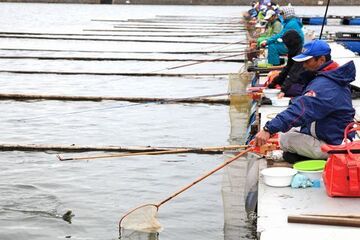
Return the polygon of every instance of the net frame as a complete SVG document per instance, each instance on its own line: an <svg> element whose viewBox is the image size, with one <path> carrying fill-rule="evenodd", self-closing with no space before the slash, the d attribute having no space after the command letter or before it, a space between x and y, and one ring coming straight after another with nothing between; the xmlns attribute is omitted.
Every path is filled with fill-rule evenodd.
<svg viewBox="0 0 360 240"><path fill-rule="evenodd" d="M119 224L119 233L121 237L121 229L130 229L135 231L139 231L153 233L156 231L158 232L162 230L161 224L157 221L156 216L160 206L164 204L183 192L190 188L199 182L216 172L247 153L253 150L253 146L249 146L249 147L223 163L214 169L210 171L198 178L193 182L185 186L168 197L157 204L144 204L133 209L128 212L120 219ZM124 220L126 224L126 221L130 218L136 218L136 211L140 211L138 210L147 207L151 207L156 208L151 217L146 217L146 219L152 219L153 223L158 223L153 225L150 223L144 225L153 226L158 226L156 227L147 228L133 227L129 223L129 226L125 227ZM135 214L135 216L131 216L131 214ZM141 222L140 220L134 222ZM142 214L143 216L146 214Z"/></svg>

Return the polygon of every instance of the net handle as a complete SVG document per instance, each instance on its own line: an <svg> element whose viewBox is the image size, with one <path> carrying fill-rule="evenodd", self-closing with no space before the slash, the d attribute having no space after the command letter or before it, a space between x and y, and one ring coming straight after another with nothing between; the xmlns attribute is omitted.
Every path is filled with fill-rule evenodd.
<svg viewBox="0 0 360 240"><path fill-rule="evenodd" d="M154 205L158 208L162 205L169 201L181 193L185 191L204 179L221 169L242 156L253 149L252 145L251 147L249 147L243 151L239 153L233 157L227 160L222 164L200 177L190 184L185 186L167 198L163 200L156 205Z"/></svg>

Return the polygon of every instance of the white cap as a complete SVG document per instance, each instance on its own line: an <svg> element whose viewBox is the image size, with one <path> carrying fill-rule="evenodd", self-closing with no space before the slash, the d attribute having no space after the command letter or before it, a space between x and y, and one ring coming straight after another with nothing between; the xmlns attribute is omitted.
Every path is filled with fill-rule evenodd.
<svg viewBox="0 0 360 240"><path fill-rule="evenodd" d="M272 16L276 15L276 12L270 9L266 12L265 18L264 16L264 20L269 20Z"/></svg>

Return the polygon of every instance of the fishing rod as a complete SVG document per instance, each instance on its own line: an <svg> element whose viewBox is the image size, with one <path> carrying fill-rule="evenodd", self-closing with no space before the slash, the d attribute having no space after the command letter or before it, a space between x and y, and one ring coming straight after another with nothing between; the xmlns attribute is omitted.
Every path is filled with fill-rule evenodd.
<svg viewBox="0 0 360 240"><path fill-rule="evenodd" d="M175 40L164 40L144 39L124 39L104 38L85 38L65 37L55 37L37 36L33 36L13 35L0 35L0 38L8 38L29 39L36 39L57 40L62 40L83 41L101 41L122 42L146 42L167 43L178 43L199 44L227 44L230 42L223 42L215 41L217 42L205 41L195 41Z"/></svg>
<svg viewBox="0 0 360 240"><path fill-rule="evenodd" d="M330 2L330 0L328 0L326 8L324 15L324 16L323 20L320 34L319 39L320 40L321 40L324 27L326 20L326 18Z"/></svg>
<svg viewBox="0 0 360 240"><path fill-rule="evenodd" d="M98 108L85 110L75 111L64 113L48 114L40 116L28 118L21 119L15 120L19 122L33 120L44 118L47 118L53 116L62 116L90 112L106 110L113 109L125 108L143 105L149 104L149 102L140 102L142 103L137 103L119 106L119 105L108 107L102 108ZM192 97L180 98L166 99L168 100L160 103L166 103L174 103L182 101L189 99L197 99L214 97L227 96L236 95L247 94L245 90L241 92L231 92L216 94L204 95Z"/></svg>
<svg viewBox="0 0 360 240"><path fill-rule="evenodd" d="M153 102L162 103L166 102L170 102L174 100L173 98L165 98L143 97L121 97L113 96L115 97L109 96L110 97L104 96L78 96L56 95L41 95L29 94L7 93L9 94L4 93L0 93L0 100L12 100L16 101L33 100L41 100L72 101L97 101L95 102L103 101L111 101L142 102L146 102L148 103ZM230 101L227 99L221 99L199 98L190 98L183 100L175 100L180 103L191 103L198 104L196 103L215 104L223 104L228 105Z"/></svg>
<svg viewBox="0 0 360 240"><path fill-rule="evenodd" d="M121 153L96 155L76 157L68 157L64 158L59 154L56 155L59 161L64 161L85 160L103 159L108 158L117 158L137 156L152 155L163 155L183 153L187 153L210 154L214 154L223 153L224 151L231 150L237 150L242 148L246 148L249 146L247 145L233 145L229 146L210 147L192 148L171 148L163 150L155 150L140 152L132 153L134 152L126 153Z"/></svg>
<svg viewBox="0 0 360 240"><path fill-rule="evenodd" d="M191 19L185 19L181 20L173 19L125 19L127 20L121 19L91 19L91 21L100 22L108 22L129 23L169 23L190 24L195 24L193 25L199 24L216 25L241 24L241 21L213 21L206 19L207 20Z"/></svg>
<svg viewBox="0 0 360 240"><path fill-rule="evenodd" d="M179 30L175 31L169 30L157 30L157 31L145 29L83 29L83 31L89 31L108 32L150 32L157 33L155 32L168 33L172 33L170 32L179 33L232 33L230 34L239 33L243 33L247 31L245 30L229 30L221 31L217 30L212 31L208 31L192 30L194 31L188 30L189 31Z"/></svg>
<svg viewBox="0 0 360 240"><path fill-rule="evenodd" d="M175 62L179 62L200 61L206 61L206 60L190 58L184 58L180 59L172 58L127 58L99 57L67 57L61 56L57 57L51 56L23 56L15 55L17 56L12 56L6 55L8 56L0 56L0 59L27 59L48 60L61 60L82 61L143 61L156 61ZM215 59L211 61L222 62L243 62L246 60L244 59L225 59L219 58L221 59Z"/></svg>
<svg viewBox="0 0 360 240"><path fill-rule="evenodd" d="M193 63L190 63L177 66L172 67L168 67L167 70L171 70L180 68L194 65L203 63L208 62L212 62L225 59L228 58L240 56L245 54L243 53L239 53L241 54L237 54L221 57L209 60L200 60Z"/></svg>
<svg viewBox="0 0 360 240"><path fill-rule="evenodd" d="M202 37L223 36L227 36L231 34L190 34L184 35L186 34L178 35L173 35L165 34L167 35L151 34L152 35L146 34L148 35L140 34L90 34L66 33L55 33L35 32L0 32L1 35L38 35L59 36L94 36L115 37L119 36L136 37L186 37L190 38L195 37Z"/></svg>
<svg viewBox="0 0 360 240"><path fill-rule="evenodd" d="M156 53L163 54L201 54L222 53L229 53L240 52L240 50L220 51L180 51L176 52L164 51L130 51L109 51L103 50L105 51L97 50L73 50L67 49L63 50L59 49L37 49L17 48L0 48L0 50L9 51L37 51L58 52L71 52L92 53L124 53L145 54L152 54ZM212 48L214 47L210 47L208 48Z"/></svg>
<svg viewBox="0 0 360 240"><path fill-rule="evenodd" d="M216 24L194 23L171 23L169 24L165 22L150 23L148 22L134 23L136 22L112 22L112 24L115 24L121 26L135 27L140 26L144 26L151 27L149 26L158 27L174 27L191 28L195 27L214 28L240 28L244 29L244 25L242 24L232 24L232 23L221 25Z"/></svg>
<svg viewBox="0 0 360 240"><path fill-rule="evenodd" d="M196 27L172 26L131 26L118 25L114 25L114 28L127 29L168 29L180 30L184 29L197 30L243 30L246 28L234 27Z"/></svg>
<svg viewBox="0 0 360 240"><path fill-rule="evenodd" d="M115 75L124 76L131 77L129 76L149 77L153 77L157 76L162 77L188 77L211 76L222 76L230 74L228 73L170 73L160 73L164 71L182 68L199 64L212 62L221 60L222 59L234 57L243 55L247 53L247 50L238 54L230 55L208 60L201 60L191 63L178 65L171 67L167 67L148 72L77 72L69 71L71 72L59 71L39 71L17 70L0 70L0 73L4 73L27 74L48 74L71 75L100 75L104 76Z"/></svg>

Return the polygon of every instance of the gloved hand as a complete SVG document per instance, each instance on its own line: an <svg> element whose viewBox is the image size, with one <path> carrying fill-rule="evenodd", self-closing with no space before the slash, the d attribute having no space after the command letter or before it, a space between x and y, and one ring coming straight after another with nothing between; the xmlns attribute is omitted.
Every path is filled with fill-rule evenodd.
<svg viewBox="0 0 360 240"><path fill-rule="evenodd" d="M261 47L265 47L267 45L267 41L265 40L261 42L260 45Z"/></svg>

